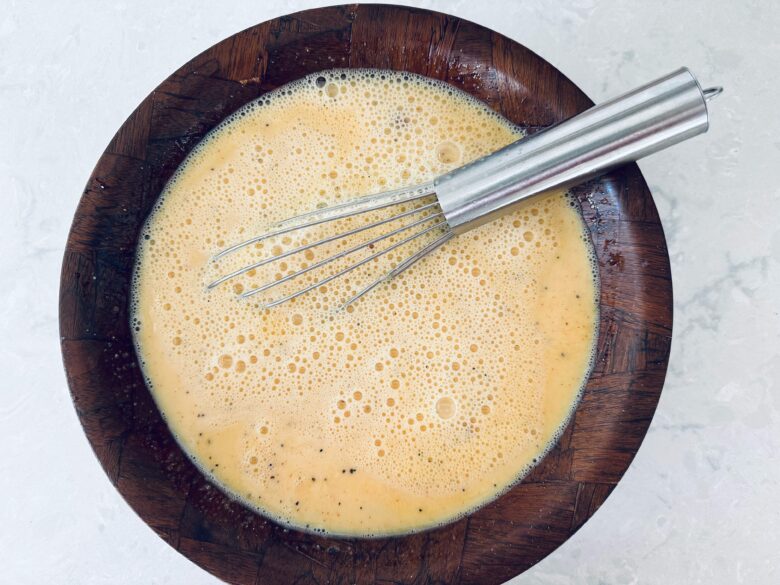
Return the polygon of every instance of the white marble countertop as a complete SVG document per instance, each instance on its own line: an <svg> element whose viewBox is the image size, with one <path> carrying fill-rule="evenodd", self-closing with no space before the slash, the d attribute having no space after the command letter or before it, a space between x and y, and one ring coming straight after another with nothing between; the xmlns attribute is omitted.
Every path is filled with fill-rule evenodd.
<svg viewBox="0 0 780 585"><path fill-rule="evenodd" d="M711 133L640 163L660 209L669 244L674 278L675 310L674 340L668 379L653 424L631 468L599 513L558 550L512 584L780 584L780 294L780 121L777 74L780 63L780 3L769 0L740 1L540 0L485 2L440 0L418 4L464 17L513 37L549 60L597 101L686 64L706 83L724 85L727 91L713 104ZM209 584L217 581L166 545L128 507L108 481L92 453L72 408L61 363L57 326L58 280L64 242L79 197L93 166L115 131L139 101L173 70L210 45L252 24L321 2L175 1L83 0L39 2L5 1L0 16L0 247L0 371L0 527L0 584Z"/></svg>

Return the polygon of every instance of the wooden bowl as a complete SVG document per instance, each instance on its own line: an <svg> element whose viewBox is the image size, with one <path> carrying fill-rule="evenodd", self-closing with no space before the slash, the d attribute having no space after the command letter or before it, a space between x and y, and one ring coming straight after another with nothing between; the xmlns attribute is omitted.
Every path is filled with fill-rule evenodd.
<svg viewBox="0 0 780 585"><path fill-rule="evenodd" d="M512 40L470 22L440 13L398 6L350 5L311 10L261 23L218 43L176 71L145 99L122 126L98 162L78 206L64 256L60 294L61 344L72 398L89 441L108 476L133 509L169 544L217 577L232 583L501 583L527 569L563 543L599 508L626 470L647 431L663 385L671 341L672 297L669 262L663 232L652 197L637 167L633 164L576 190L598 255L601 284L601 314L597 362L578 409L557 445L526 479L495 501L456 523L415 535L371 540L322 537L286 529L231 500L204 478L175 442L146 388L132 342L128 314L129 285L139 231L161 189L182 160L207 132L238 107L281 85L308 74L333 67L367 67L403 70L441 79L471 93L514 122L534 130L568 118L593 104L578 88L546 61Z"/></svg>

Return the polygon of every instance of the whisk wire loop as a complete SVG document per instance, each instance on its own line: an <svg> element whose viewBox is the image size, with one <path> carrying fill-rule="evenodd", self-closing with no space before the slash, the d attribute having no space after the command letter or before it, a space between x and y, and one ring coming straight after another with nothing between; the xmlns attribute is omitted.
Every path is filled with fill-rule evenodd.
<svg viewBox="0 0 780 585"><path fill-rule="evenodd" d="M319 239L249 264L222 276L207 285L208 291L228 281L262 267L331 243L346 240L361 233L406 219L414 219L405 224L331 255L313 264L239 294L239 298L246 299L284 284L362 250L369 249L415 228L420 229L394 243L383 248L336 272L302 288L279 298L259 305L262 309L274 307L321 287L391 252L438 230L450 231L435 196L433 182L416 186L384 192L324 208L317 209L276 223L271 231L243 241L220 252L214 256L213 261L217 262L226 256L248 246L277 237L301 233L310 228L332 222L349 220L354 217L383 210L392 207L399 207L396 213L354 228ZM420 252L429 249L427 245L403 260L396 267L409 266L421 257ZM363 289L341 306L345 307L363 296L368 290ZM368 286L372 289L380 284L380 279ZM404 204L412 204L411 209L405 209ZM387 275L394 273L394 268Z"/></svg>

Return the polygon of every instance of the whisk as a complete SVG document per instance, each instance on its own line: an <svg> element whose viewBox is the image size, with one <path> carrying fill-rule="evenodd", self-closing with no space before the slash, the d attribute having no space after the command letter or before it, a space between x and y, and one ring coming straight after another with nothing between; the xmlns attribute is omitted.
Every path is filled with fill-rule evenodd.
<svg viewBox="0 0 780 585"><path fill-rule="evenodd" d="M399 222L404 223L289 274L243 292L238 296L246 298L268 291L358 252L368 250L370 254L325 277L264 304L264 309L277 306L321 287L399 248L420 242L412 253L398 261L392 269L369 282L341 306L348 306L384 282L397 276L456 236L508 212L520 201L555 188L568 188L627 162L633 161L708 131L707 102L722 92L721 86L703 90L688 68L682 68L661 78L594 107L568 120L517 141L493 153L424 184L362 197L343 203L311 211L279 222L268 232L255 236L219 252L212 260L217 261L245 247L328 223L342 221L392 208L393 214L279 253L221 276L206 287L212 289L234 278L318 247L337 242Z"/></svg>

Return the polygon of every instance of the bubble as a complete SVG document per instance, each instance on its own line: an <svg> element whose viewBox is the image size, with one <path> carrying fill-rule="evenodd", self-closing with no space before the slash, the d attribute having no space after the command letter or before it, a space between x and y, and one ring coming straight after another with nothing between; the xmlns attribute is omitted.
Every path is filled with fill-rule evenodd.
<svg viewBox="0 0 780 585"><path fill-rule="evenodd" d="M455 415L456 406L455 401L450 397L442 397L437 401L436 406L436 411L440 418L444 419L448 419Z"/></svg>
<svg viewBox="0 0 780 585"><path fill-rule="evenodd" d="M436 156L441 163L448 165L452 165L461 161L461 154L458 145L450 141L446 141L439 144L436 148Z"/></svg>

